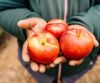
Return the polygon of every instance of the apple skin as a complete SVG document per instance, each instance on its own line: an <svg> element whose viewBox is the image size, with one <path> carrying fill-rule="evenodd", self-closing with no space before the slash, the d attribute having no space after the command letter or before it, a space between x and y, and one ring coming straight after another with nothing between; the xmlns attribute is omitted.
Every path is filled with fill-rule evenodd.
<svg viewBox="0 0 100 83"><path fill-rule="evenodd" d="M73 28L71 30L70 28L67 32L66 30L61 37L60 42L60 46L63 53L66 58L72 60L79 60L84 58L88 56L92 50L93 48L93 40L90 35L86 30Z"/></svg>
<svg viewBox="0 0 100 83"><path fill-rule="evenodd" d="M51 32L57 39L59 39L64 31L68 29L68 24L64 21L60 19L53 19L51 20L47 23L46 30L47 31Z"/></svg>
<svg viewBox="0 0 100 83"><path fill-rule="evenodd" d="M48 64L54 61L58 55L59 53L59 43L55 36L50 33L50 32L45 31L43 32L37 33L33 35L31 39L29 40L28 47L29 55L32 61L42 64Z"/></svg>

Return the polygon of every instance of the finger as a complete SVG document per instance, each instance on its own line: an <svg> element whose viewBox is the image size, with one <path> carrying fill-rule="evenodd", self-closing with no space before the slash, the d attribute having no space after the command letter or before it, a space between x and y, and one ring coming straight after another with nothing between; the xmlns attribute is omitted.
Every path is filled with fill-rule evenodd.
<svg viewBox="0 0 100 83"><path fill-rule="evenodd" d="M36 72L39 70L39 67L37 63L33 62L31 62L31 69Z"/></svg>
<svg viewBox="0 0 100 83"><path fill-rule="evenodd" d="M17 23L18 26L24 29L31 28L38 24L41 25L42 28L46 26L47 23L42 19L38 18L27 18L29 19L21 20Z"/></svg>
<svg viewBox="0 0 100 83"><path fill-rule="evenodd" d="M98 41L97 41L95 36L89 31L85 28L84 28L90 35L92 37L93 41L94 47L98 47L99 45Z"/></svg>
<svg viewBox="0 0 100 83"><path fill-rule="evenodd" d="M75 66L80 65L83 61L85 59L81 59L81 60L76 61L78 60L70 60L69 63L70 66Z"/></svg>
<svg viewBox="0 0 100 83"><path fill-rule="evenodd" d="M30 21L32 20L26 19L25 20L21 20L17 23L18 27L20 27L24 29L30 28L30 27L35 25L34 22Z"/></svg>
<svg viewBox="0 0 100 83"><path fill-rule="evenodd" d="M44 73L46 70L46 69L45 65L40 64L39 67L39 71L40 73Z"/></svg>
<svg viewBox="0 0 100 83"><path fill-rule="evenodd" d="M52 68L56 66L55 65L54 63L50 63L48 66L50 67L48 68Z"/></svg>
<svg viewBox="0 0 100 83"><path fill-rule="evenodd" d="M30 60L30 58L28 54L28 50L27 45L28 47L28 41L26 41L23 46L22 55L22 57L25 62L29 62Z"/></svg>
<svg viewBox="0 0 100 83"><path fill-rule="evenodd" d="M63 56L56 58L53 63L56 65L58 64L66 61L66 58Z"/></svg>
<svg viewBox="0 0 100 83"><path fill-rule="evenodd" d="M94 47L98 47L99 45L99 44L95 37L92 33L87 30L88 32L91 36L93 40Z"/></svg>

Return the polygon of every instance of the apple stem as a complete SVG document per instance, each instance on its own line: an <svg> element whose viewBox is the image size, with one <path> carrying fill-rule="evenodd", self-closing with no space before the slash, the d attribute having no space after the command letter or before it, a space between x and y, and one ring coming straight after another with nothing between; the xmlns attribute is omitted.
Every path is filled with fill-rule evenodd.
<svg viewBox="0 0 100 83"><path fill-rule="evenodd" d="M80 31L82 30L78 29L76 31L78 39L80 36Z"/></svg>
<svg viewBox="0 0 100 83"><path fill-rule="evenodd" d="M57 79L57 83L62 83L62 63L60 63L58 69L58 74Z"/></svg>

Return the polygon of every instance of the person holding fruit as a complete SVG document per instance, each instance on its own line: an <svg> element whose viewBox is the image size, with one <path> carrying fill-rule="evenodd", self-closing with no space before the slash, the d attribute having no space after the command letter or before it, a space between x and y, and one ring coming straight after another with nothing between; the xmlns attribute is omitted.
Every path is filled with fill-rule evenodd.
<svg viewBox="0 0 100 83"><path fill-rule="evenodd" d="M100 48L99 43L100 45L100 1L98 0L82 0L78 1L66 0L43 0L45 1L39 0L29 0L31 1L25 0L0 0L0 26L2 27L8 32L13 35L18 39L19 49L19 59L23 65L30 73L33 77L35 77L38 83L52 83L54 80L57 73L57 70L58 64L62 63L62 70L63 82L65 83L69 80L71 80L67 83L73 83L74 81L73 79L78 77L84 72L91 66L91 61L95 62L97 55L99 54ZM65 57L62 53L63 52L59 52L59 56L56 57L53 61L48 64L38 63L30 58L28 46L30 38L35 34L44 31L46 26L47 26L49 20L57 18L64 20L66 25L68 22L68 26L69 33L76 35L72 32L79 33L78 36L80 36L79 30L82 30L84 34L85 32L88 33L89 36L93 43L93 45L89 46L94 48L92 49L94 50L90 49L91 53L88 54L88 56L80 59L72 59L72 60ZM81 50L85 52L86 52L86 49ZM61 24L65 24L61 21L60 22ZM63 41L63 38L61 38L61 41ZM55 21L58 23L59 23L59 21ZM89 39L86 36L87 40ZM78 29L78 31L74 31ZM88 45L87 48L89 48L89 47ZM51 22L49 22L49 23L53 23ZM37 44L36 41L35 44ZM34 49L32 52L33 53Z"/></svg>

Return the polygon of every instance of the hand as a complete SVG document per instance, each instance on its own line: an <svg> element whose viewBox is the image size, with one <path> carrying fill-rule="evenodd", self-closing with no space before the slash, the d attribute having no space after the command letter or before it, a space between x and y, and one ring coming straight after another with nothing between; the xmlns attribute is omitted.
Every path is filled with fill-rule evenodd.
<svg viewBox="0 0 100 83"><path fill-rule="evenodd" d="M23 45L22 56L23 60L26 62L30 62L31 69L34 71L37 71L41 73L45 72L47 68L53 67L58 64L56 63L59 62L59 63L64 61L66 59L62 57L59 57L52 63L48 65L38 64L34 62L31 61L29 55L28 54L28 50L27 45L28 47L28 42L31 37L34 33L35 31L35 33L43 31L43 30L47 23L42 19L38 18L30 18L23 20L19 21L17 25L21 28L26 29L28 30L26 30L28 38L27 39Z"/></svg>
<svg viewBox="0 0 100 83"><path fill-rule="evenodd" d="M69 28L79 28L83 29L88 32L91 36L91 37L93 40L94 47L98 47L99 45L99 44L94 35L84 27L80 25L70 25ZM60 63L63 62L67 61L66 58L64 56L60 56L62 57L59 57L53 62L54 64L51 64L50 67L54 66L54 65L55 63L55 65ZM72 60L68 61L70 63L67 63L71 66L75 66L80 65L83 61L85 59L80 59L82 60Z"/></svg>
<svg viewBox="0 0 100 83"><path fill-rule="evenodd" d="M47 23L45 20L38 18L27 18L29 19L21 20L20 20L17 24L20 28L27 29L29 30L30 28L30 32L37 32L35 33L40 32L44 30ZM29 36L28 35L28 37L29 37Z"/></svg>
<svg viewBox="0 0 100 83"><path fill-rule="evenodd" d="M22 55L22 57L25 62L29 62L30 60L29 56L28 55L28 48L27 50L28 41L32 36L34 33L41 32L43 31L47 23L45 20L38 18L27 18L29 19L21 20L17 23L18 27L23 28L21 29L26 29L27 37L28 37L23 46Z"/></svg>
<svg viewBox="0 0 100 83"><path fill-rule="evenodd" d="M28 54L28 47L27 49L29 39L31 38L33 34L39 32L43 31L47 23L45 23L47 22L42 19L38 18L27 18L29 19L21 20L16 24L21 28L26 29L28 39L27 37L27 39L23 45L22 56L23 60L26 62L31 62L30 65L32 70L34 71L38 71L42 73L45 72L46 68L45 65L40 64L38 65L37 63L30 61L30 58Z"/></svg>

